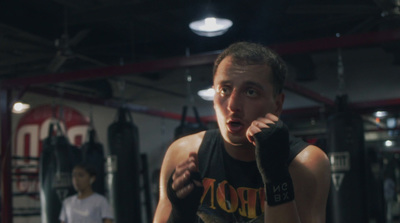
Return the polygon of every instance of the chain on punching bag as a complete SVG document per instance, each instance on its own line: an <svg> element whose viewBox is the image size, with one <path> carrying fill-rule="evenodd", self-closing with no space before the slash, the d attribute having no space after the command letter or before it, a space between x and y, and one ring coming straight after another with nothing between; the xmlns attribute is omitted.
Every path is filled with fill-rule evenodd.
<svg viewBox="0 0 400 223"><path fill-rule="evenodd" d="M42 223L48 223L59 222L59 216L61 209L63 199L76 193L73 187L71 175L73 167L81 161L81 154L78 148L70 144L67 138L63 135L59 121L55 123L51 123L49 127L49 135L43 142L43 146L40 158L40 169L39 173L40 185L40 197L42 214L41 215ZM54 127L56 127L55 133L54 131Z"/></svg>
<svg viewBox="0 0 400 223"><path fill-rule="evenodd" d="M83 144L81 148L82 152L82 159L84 163L88 164L94 168L95 168L96 172L96 179L94 183L92 185L92 189L96 192L100 194L105 195L105 161L103 145L100 143L96 141L96 131L92 128L88 131L89 135L89 140Z"/></svg>
<svg viewBox="0 0 400 223"><path fill-rule="evenodd" d="M195 115L196 121L196 123L192 123L186 122L187 106L184 106L183 109L182 113L181 122L179 126L175 129L175 139L191 134L192 134L205 130L207 130L207 128L202 122L197 111L196 107L193 106L193 110Z"/></svg>
<svg viewBox="0 0 400 223"><path fill-rule="evenodd" d="M177 139L181 137L199 132L205 130L207 130L207 128L202 122L200 118L197 110L195 106L194 105L194 98L191 90L191 86L192 78L188 69L186 70L187 92L187 104L188 104L192 106L196 121L195 123L186 122L186 117L188 106L183 106L182 114L181 119L180 125L175 129L174 135L174 139ZM190 55L189 49L187 47L186 52L186 56Z"/></svg>
<svg viewBox="0 0 400 223"><path fill-rule="evenodd" d="M109 193L110 202L114 210L115 220L116 223L132 222L141 222L141 211L140 188L139 181L140 175L139 140L138 129L134 124L129 110L123 108L119 108L116 120L108 127L108 139L109 153L107 157L107 182Z"/></svg>
<svg viewBox="0 0 400 223"><path fill-rule="evenodd" d="M367 222L367 202L368 202L366 190L365 166L364 134L363 121L360 115L352 113L343 109L339 109L339 112L328 118L327 123L327 153L330 159L331 165L331 188L327 208L327 223ZM342 101L346 98L339 98L339 107L344 105Z"/></svg>

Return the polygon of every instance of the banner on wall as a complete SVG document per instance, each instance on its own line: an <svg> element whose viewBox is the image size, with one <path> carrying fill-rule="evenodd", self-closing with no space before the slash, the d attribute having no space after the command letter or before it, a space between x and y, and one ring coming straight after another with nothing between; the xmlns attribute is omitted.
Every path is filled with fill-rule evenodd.
<svg viewBox="0 0 400 223"><path fill-rule="evenodd" d="M13 157L13 179L14 191L21 194L32 195L29 197L39 200L39 180L38 176L39 166L39 155L41 154L42 146L42 142L48 135L49 126L53 118L60 120L61 127L72 145L79 147L83 144L87 136L89 125L89 119L73 108L63 105L42 105L32 109L23 116L19 121L16 128L14 136Z"/></svg>

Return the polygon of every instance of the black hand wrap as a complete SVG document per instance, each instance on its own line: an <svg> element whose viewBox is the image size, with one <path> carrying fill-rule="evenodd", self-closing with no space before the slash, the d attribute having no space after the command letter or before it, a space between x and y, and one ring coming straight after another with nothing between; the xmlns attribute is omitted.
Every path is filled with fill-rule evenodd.
<svg viewBox="0 0 400 223"><path fill-rule="evenodd" d="M190 172L190 181L194 184L194 188L192 192L186 197L182 199L177 197L176 192L172 188L172 184L173 180L172 178L173 172L169 179L167 187L167 195L172 205L171 213L167 223L188 223L195 222L197 209L200 203L200 200L204 190L203 186L199 187L194 182L194 180L202 182L199 172Z"/></svg>
<svg viewBox="0 0 400 223"><path fill-rule="evenodd" d="M294 190L292 180L288 168L289 144L289 135L287 127L280 119L274 124L266 124L271 128L265 128L261 129L261 132L255 134L254 137L256 144L255 152L257 165L265 185L266 193L266 198L268 205L272 206L277 205L291 201L294 199Z"/></svg>

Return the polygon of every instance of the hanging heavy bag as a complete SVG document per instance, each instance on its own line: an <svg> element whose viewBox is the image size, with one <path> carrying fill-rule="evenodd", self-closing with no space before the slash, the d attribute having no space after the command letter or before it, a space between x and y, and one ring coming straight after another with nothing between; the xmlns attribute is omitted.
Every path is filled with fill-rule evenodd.
<svg viewBox="0 0 400 223"><path fill-rule="evenodd" d="M187 106L184 106L182 111L181 122L179 126L175 129L175 135L174 133L175 139L176 139L180 138L184 136L192 134L205 130L207 130L207 128L202 122L200 118L197 110L196 107L193 107L193 109L195 116L196 121L197 122L193 123L186 122Z"/></svg>
<svg viewBox="0 0 400 223"><path fill-rule="evenodd" d="M58 120L56 123L51 123L49 127L48 137L43 142L43 146L40 158L39 170L40 188L41 214L41 223L48 223L59 222L59 215L61 210L63 199L76 193L73 187L71 174L73 167L81 161L81 154L78 148L70 144L67 138L63 134ZM54 127L56 127L55 133L54 131Z"/></svg>
<svg viewBox="0 0 400 223"><path fill-rule="evenodd" d="M138 129L134 124L130 112L125 108L119 108L116 120L108 127L108 139L109 153L107 157L107 178L110 202L114 210L115 220L116 223L131 222L141 222L141 211L140 188L139 180L140 176L139 140Z"/></svg>
<svg viewBox="0 0 400 223"><path fill-rule="evenodd" d="M92 189L96 192L100 194L105 195L105 159L103 145L96 141L96 132L93 128L88 131L89 137L88 141L83 144L81 148L82 154L82 159L84 163L88 164L96 170L96 179L92 185Z"/></svg>
<svg viewBox="0 0 400 223"><path fill-rule="evenodd" d="M327 121L327 153L331 162L331 186L327 208L327 223L358 222L367 222L367 200L365 172L364 132L362 119L359 115L349 112L340 112L331 116Z"/></svg>

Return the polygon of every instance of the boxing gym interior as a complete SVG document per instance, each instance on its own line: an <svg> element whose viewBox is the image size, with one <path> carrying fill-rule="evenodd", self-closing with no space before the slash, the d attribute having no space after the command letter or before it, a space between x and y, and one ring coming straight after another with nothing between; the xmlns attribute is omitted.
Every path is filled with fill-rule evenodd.
<svg viewBox="0 0 400 223"><path fill-rule="evenodd" d="M152 222L158 199L159 173L163 157L167 148L179 134L187 134L217 127L212 99L207 90L212 87L212 72L213 62L219 53L231 43L239 41L251 41L267 45L281 55L288 67L288 76L284 86L285 100L281 117L293 134L324 149L331 163L331 185L327 206L326 223L379 223L400 222L400 118L400 2L389 0L331 0L239 1L103 0L99 1L79 0L14 0L0 2L0 36L1 188L0 223L22 223L57 222L60 209L59 199L75 192L69 188L71 165L76 161L71 151L80 151L98 167L98 175L94 189L108 198L115 212L115 222ZM202 20L207 17L218 18L211 21L213 29L197 29L196 24L208 25ZM57 187L61 188L56 199L44 201ZM64 148L54 155L55 147Z"/></svg>

